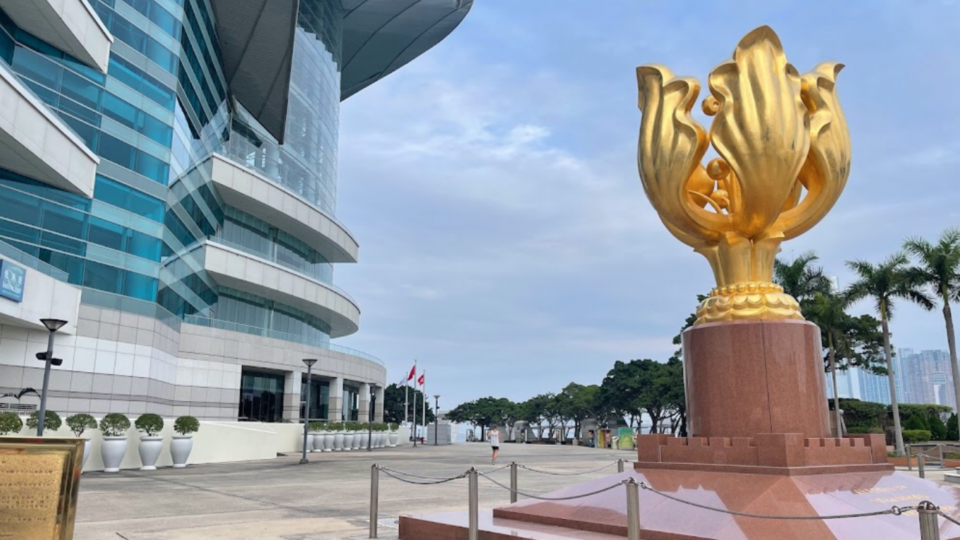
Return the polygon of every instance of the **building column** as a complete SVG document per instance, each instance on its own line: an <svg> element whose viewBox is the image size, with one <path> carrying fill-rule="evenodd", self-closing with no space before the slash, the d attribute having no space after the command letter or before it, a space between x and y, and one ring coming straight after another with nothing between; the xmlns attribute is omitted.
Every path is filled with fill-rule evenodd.
<svg viewBox="0 0 960 540"><path fill-rule="evenodd" d="M385 390L383 386L377 386L375 391L376 399L374 415L374 421L380 423L384 422L384 390Z"/></svg>
<svg viewBox="0 0 960 540"><path fill-rule="evenodd" d="M285 373L284 383L283 406L283 418L289 420L300 421L301 397L301 388L303 377L303 373L299 371L294 371Z"/></svg>
<svg viewBox="0 0 960 540"><path fill-rule="evenodd" d="M328 421L333 422L341 422L343 419L343 383L344 381L342 377L337 377L330 381L328 412Z"/></svg>
<svg viewBox="0 0 960 540"><path fill-rule="evenodd" d="M369 383L361 383L359 392L358 419L359 421L364 423L369 422L370 391L371 389Z"/></svg>

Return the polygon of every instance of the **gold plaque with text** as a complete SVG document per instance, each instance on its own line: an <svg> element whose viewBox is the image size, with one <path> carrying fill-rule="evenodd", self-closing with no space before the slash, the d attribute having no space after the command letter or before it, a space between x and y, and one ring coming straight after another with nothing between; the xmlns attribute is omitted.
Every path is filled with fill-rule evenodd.
<svg viewBox="0 0 960 540"><path fill-rule="evenodd" d="M83 455L84 443L81 439L27 438L0 437L0 540L70 540L73 536L73 532Z"/></svg>

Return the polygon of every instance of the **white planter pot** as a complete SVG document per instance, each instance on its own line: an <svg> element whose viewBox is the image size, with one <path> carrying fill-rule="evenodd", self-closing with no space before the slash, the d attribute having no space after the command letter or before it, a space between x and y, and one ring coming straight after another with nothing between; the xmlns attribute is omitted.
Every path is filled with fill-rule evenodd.
<svg viewBox="0 0 960 540"><path fill-rule="evenodd" d="M335 451L343 451L344 436L344 432L337 432L334 434L333 449Z"/></svg>
<svg viewBox="0 0 960 540"><path fill-rule="evenodd" d="M193 444L192 435L173 435L170 445L170 452L173 464L173 468L185 468L187 461L192 450Z"/></svg>
<svg viewBox="0 0 960 540"><path fill-rule="evenodd" d="M381 432L379 435L379 448L383 448L387 446L387 442L388 434L387 432Z"/></svg>
<svg viewBox="0 0 960 540"><path fill-rule="evenodd" d="M354 432L345 432L344 437L343 447L344 451L349 451L353 450L354 446L354 440L356 437Z"/></svg>
<svg viewBox="0 0 960 540"><path fill-rule="evenodd" d="M125 455L127 447L127 440L126 436L114 437L108 437L104 436L101 445L101 455L104 466L104 472L118 472Z"/></svg>
<svg viewBox="0 0 960 540"><path fill-rule="evenodd" d="M316 432L312 434L312 451L317 452L323 452L323 442L324 438L322 433Z"/></svg>
<svg viewBox="0 0 960 540"><path fill-rule="evenodd" d="M88 437L84 443L84 448L83 459L81 469L81 472L86 465L91 453L91 441Z"/></svg>
<svg viewBox="0 0 960 540"><path fill-rule="evenodd" d="M374 435L374 448L381 448L382 446L383 433L381 432L376 432Z"/></svg>
<svg viewBox="0 0 960 540"><path fill-rule="evenodd" d="M365 445L361 446L366 435L366 433L362 432L357 432L354 441L354 450L358 450L365 447Z"/></svg>
<svg viewBox="0 0 960 540"><path fill-rule="evenodd" d="M331 432L326 432L323 437L324 443L323 452L329 452L333 451L334 446L335 434Z"/></svg>
<svg viewBox="0 0 960 540"><path fill-rule="evenodd" d="M163 442L162 436L140 436L139 453L142 465L140 470L145 471L149 471L156 470L156 462L162 450Z"/></svg>
<svg viewBox="0 0 960 540"><path fill-rule="evenodd" d="M397 442L399 438L399 433L395 431L393 431L389 433L389 445L392 449L393 448L397 446Z"/></svg>
<svg viewBox="0 0 960 540"><path fill-rule="evenodd" d="M312 452L313 450L313 441L314 437L313 433L308 433L306 436L306 448L308 452ZM302 443L301 441L301 448L303 448Z"/></svg>

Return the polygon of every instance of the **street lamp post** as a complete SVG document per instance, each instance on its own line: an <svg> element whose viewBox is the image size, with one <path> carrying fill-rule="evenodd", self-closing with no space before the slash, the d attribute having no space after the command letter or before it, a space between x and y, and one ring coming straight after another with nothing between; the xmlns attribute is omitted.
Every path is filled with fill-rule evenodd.
<svg viewBox="0 0 960 540"><path fill-rule="evenodd" d="M440 394L434 395L435 399L435 446L439 445L438 444L438 434L439 406L439 400Z"/></svg>
<svg viewBox="0 0 960 540"><path fill-rule="evenodd" d="M317 361L317 359L303 359L302 361L308 367L307 376L307 380L304 413L303 424L304 422L303 435L302 458L301 456L300 464L305 464L309 462L307 458L308 431L309 427L309 417L310 397L312 382L312 367Z"/></svg>
<svg viewBox="0 0 960 540"><path fill-rule="evenodd" d="M46 403L51 367L54 362L53 354L54 338L54 334L67 323L67 321L55 319L41 319L41 322L49 331L47 352L43 353L38 353L37 358L43 360L45 363L43 383L41 394L40 406L38 415L37 432L38 437L43 435L45 421ZM57 365L60 365L61 361L56 361Z"/></svg>
<svg viewBox="0 0 960 540"><path fill-rule="evenodd" d="M368 452L373 450L372 449L371 441L372 437L372 424L375 414L375 410L376 402L375 404L376 394L376 385L370 385L370 402L368 414L368 426L369 430L368 435L368 443L367 448Z"/></svg>

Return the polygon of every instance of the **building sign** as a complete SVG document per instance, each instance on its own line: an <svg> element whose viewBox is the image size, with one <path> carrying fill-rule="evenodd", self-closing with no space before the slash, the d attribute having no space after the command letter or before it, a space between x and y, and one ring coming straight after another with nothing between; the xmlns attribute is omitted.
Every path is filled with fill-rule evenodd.
<svg viewBox="0 0 960 540"><path fill-rule="evenodd" d="M4 297L12 300L16 302L21 302L23 298L25 279L25 269L6 260L0 260L0 297Z"/></svg>

